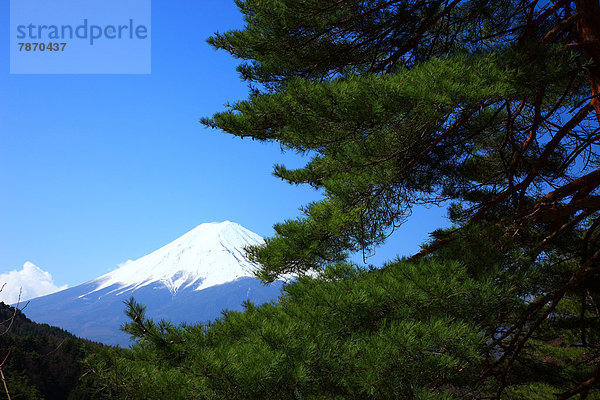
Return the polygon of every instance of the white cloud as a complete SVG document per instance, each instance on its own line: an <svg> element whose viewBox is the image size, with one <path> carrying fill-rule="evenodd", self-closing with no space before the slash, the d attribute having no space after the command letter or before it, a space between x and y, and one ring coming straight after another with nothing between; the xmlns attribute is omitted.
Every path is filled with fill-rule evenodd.
<svg viewBox="0 0 600 400"><path fill-rule="evenodd" d="M118 264L117 268L114 269L117 269L123 267L135 261L133 260L128 259L128 260L119 264Z"/></svg>
<svg viewBox="0 0 600 400"><path fill-rule="evenodd" d="M116 266L111 268L107 268L106 270L107 272L111 272L116 270L129 264L135 261L133 260L127 259L129 260L120 263Z"/></svg>
<svg viewBox="0 0 600 400"><path fill-rule="evenodd" d="M67 285L59 287L54 284L53 279L50 273L42 270L30 262L26 262L21 270L14 270L0 275L0 286L6 284L0 294L0 300L8 304L13 304L17 302L19 297L19 293L22 287L21 297L21 301L25 301L37 297L42 296L66 289Z"/></svg>

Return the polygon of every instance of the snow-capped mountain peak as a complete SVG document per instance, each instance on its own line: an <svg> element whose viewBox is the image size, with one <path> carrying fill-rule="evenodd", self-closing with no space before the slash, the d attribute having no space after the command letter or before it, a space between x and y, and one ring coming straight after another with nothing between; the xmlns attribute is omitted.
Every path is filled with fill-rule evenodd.
<svg viewBox="0 0 600 400"><path fill-rule="evenodd" d="M209 322L221 316L222 310L242 310L244 301L250 301L258 305L278 298L285 281L278 281L266 286L252 275L256 265L249 262L244 255L244 246L264 243L261 237L237 224L227 221L220 223L202 224L172 242L149 254L134 261L129 261L115 270L98 278L74 287L31 300L27 309L29 317L38 322L59 326L79 336L108 344L127 346L131 343L129 337L118 329L128 321L123 311L125 307L123 303L131 296L147 307L148 317L156 320L167 319L175 324L182 323Z"/></svg>
<svg viewBox="0 0 600 400"><path fill-rule="evenodd" d="M129 261L117 269L90 282L98 286L86 295L114 285L119 293L133 291L151 284L163 285L174 293L183 288L199 290L232 281L242 277L251 277L257 266L246 259L244 252L244 246L264 243L263 239L258 235L233 222L227 221L219 223L206 223L198 226L172 242L153 252L134 261Z"/></svg>

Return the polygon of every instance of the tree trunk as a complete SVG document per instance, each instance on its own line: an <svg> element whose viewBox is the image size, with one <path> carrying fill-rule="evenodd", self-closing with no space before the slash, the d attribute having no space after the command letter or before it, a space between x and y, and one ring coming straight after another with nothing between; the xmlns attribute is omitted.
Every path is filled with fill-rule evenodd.
<svg viewBox="0 0 600 400"><path fill-rule="evenodd" d="M593 61L594 65L588 70L592 95L596 97L591 99L591 104L596 112L597 118L600 124L600 29L600 4L598 0L574 0L580 15L577 29L581 47L586 57Z"/></svg>

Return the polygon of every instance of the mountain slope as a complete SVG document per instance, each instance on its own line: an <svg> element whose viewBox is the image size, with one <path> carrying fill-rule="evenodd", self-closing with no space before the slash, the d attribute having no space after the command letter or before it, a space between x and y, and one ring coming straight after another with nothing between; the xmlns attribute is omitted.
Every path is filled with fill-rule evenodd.
<svg viewBox="0 0 600 400"><path fill-rule="evenodd" d="M129 262L114 271L78 286L32 300L28 307L28 315L34 320L58 326L79 336L109 344L129 345L129 341L126 335L118 330L126 320L123 302L133 296L138 302L147 305L148 316L157 319L164 318L176 323L209 321L219 317L223 309L238 310L246 299L259 304L275 299L280 293L282 281L265 287L251 275L256 266L245 258L243 249L246 245L263 243L261 237L235 223L227 222L203 224L156 251L137 260Z"/></svg>
<svg viewBox="0 0 600 400"><path fill-rule="evenodd" d="M261 244L264 240L258 235L234 223L227 221L222 223L214 223L202 224L174 241L150 254L135 261L128 262L120 268L92 281L98 285L94 291L98 291L116 284L123 289L123 293L134 291L146 286L159 282L174 294L181 288L191 288L196 291L212 286L229 282L242 277L252 277L252 271L257 267L245 259L243 248L247 245Z"/></svg>

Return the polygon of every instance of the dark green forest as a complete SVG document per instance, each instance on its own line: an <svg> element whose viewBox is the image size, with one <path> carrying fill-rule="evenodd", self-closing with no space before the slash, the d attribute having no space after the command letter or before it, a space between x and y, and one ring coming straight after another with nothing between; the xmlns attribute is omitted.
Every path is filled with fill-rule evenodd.
<svg viewBox="0 0 600 400"><path fill-rule="evenodd" d="M95 392L81 379L85 370L83 360L92 352L102 347L102 345L78 338L62 329L44 324L38 324L28 319L22 311L0 302L0 356L3 363L1 367L11 400L34 400L95 399ZM0 385L0 398L5 399L7 396L4 385Z"/></svg>
<svg viewBox="0 0 600 400"><path fill-rule="evenodd" d="M201 121L223 134L278 144L282 150L304 155L307 164L295 170L276 164L273 175L293 185L308 185L320 191L323 200L303 206L300 217L279 223L265 245L247 248L248 257L262 266L256 276L269 283L289 273L300 277L286 287L279 301L258 307L246 303L244 312L225 312L222 318L208 324L176 326L146 319L144 307L131 299L126 310L132 321L124 328L138 341L132 349L103 348L86 360L96 388L109 398L144 399L600 399L600 156L600 5L597 0L491 0L235 0L246 21L242 29L214 34L207 43L239 60L238 72L249 88L248 98L228 105L223 111ZM365 270L349 262L353 253L369 258L394 230L400 233L414 206L446 206L452 227L433 232L420 253Z"/></svg>

